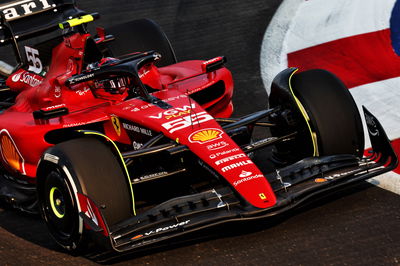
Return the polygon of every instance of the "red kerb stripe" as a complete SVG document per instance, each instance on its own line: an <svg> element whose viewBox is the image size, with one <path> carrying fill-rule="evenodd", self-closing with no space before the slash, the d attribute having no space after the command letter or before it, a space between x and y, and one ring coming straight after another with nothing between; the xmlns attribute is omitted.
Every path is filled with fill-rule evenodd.
<svg viewBox="0 0 400 266"><path fill-rule="evenodd" d="M399 158L400 156L400 139L395 139L397 140L392 141L392 145L395 151L395 152L398 156ZM396 172L398 174L400 174L400 165L393 171Z"/></svg>
<svg viewBox="0 0 400 266"><path fill-rule="evenodd" d="M298 67L302 71L310 69L320 68L328 70L334 73L350 88L378 81L400 76L400 57L396 55L391 46L390 33L390 29L387 29L336 40L311 47L288 54L288 66Z"/></svg>
<svg viewBox="0 0 400 266"><path fill-rule="evenodd" d="M291 67L297 67L302 71L318 68L329 70L334 73L350 88L366 84L400 76L400 57L396 55L391 46L390 33L390 29L363 34L336 40L293 52L288 54L288 65ZM392 143L396 153L400 158L400 139L396 139ZM400 165L394 172L400 174Z"/></svg>

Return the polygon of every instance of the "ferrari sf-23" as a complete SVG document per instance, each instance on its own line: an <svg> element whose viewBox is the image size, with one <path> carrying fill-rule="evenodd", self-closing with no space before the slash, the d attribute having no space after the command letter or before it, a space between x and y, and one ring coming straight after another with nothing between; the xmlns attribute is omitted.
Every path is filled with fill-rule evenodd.
<svg viewBox="0 0 400 266"><path fill-rule="evenodd" d="M167 37L155 23L146 19L136 20L106 28L98 28L96 34L90 34L86 25L99 17L97 13L89 14L79 10L73 0L32 0L32 4L16 1L1 5L0 45L13 48L17 65L11 69L1 66L2 80L0 94L0 149L1 153L0 198L12 207L31 213L40 213L51 235L59 245L70 251L123 252L142 249L194 231L227 222L265 218L280 214L316 198L394 169L398 160L382 127L376 118L364 108L364 113L372 150L364 156L364 135L362 121L357 107L349 91L337 77L325 70L300 71L291 67L278 74L272 82L268 108L239 118L232 118L233 79L223 56L207 60L177 61ZM45 38L34 44L28 44L32 39Z"/></svg>

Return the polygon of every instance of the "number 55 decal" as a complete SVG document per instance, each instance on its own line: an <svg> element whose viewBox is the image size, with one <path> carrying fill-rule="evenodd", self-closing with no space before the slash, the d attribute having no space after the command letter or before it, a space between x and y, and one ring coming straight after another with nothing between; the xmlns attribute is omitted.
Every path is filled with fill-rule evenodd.
<svg viewBox="0 0 400 266"><path fill-rule="evenodd" d="M207 113L205 112L200 112L198 113L187 116L162 124L163 127L171 133L175 132L175 131L183 129L189 127L194 124L199 124L213 119L213 117Z"/></svg>
<svg viewBox="0 0 400 266"><path fill-rule="evenodd" d="M29 66L28 70L34 72L34 73L39 74L43 69L42 63L39 57L39 51L33 48L26 46L25 47L26 55Z"/></svg>

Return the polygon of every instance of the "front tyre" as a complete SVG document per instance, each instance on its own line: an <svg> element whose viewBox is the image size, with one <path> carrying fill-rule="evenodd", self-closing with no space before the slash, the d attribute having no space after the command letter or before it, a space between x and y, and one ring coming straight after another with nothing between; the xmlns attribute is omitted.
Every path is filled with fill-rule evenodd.
<svg viewBox="0 0 400 266"><path fill-rule="evenodd" d="M75 253L85 253L88 248L95 247L97 251L101 248L110 248L106 230L111 226L132 216L133 208L131 185L117 156L107 144L93 137L85 137L60 143L47 150L42 157L38 170L38 194L40 210L51 235L60 246ZM82 216L87 217L98 226L92 230L94 225L87 224L87 220L83 220ZM83 210L87 209L88 214ZM103 231L96 230L103 229Z"/></svg>
<svg viewBox="0 0 400 266"><path fill-rule="evenodd" d="M297 133L295 138L284 143L277 144L274 156L277 162L286 163L294 162L310 156L325 156L341 154L351 154L361 158L364 150L364 136L361 118L356 104L346 86L333 74L325 70L316 69L297 73L295 68L290 68L279 73L274 80L271 89L271 94L269 98L270 108L280 107L280 113L274 116L272 121L279 126L271 129L273 135L280 136L295 132Z"/></svg>
<svg viewBox="0 0 400 266"><path fill-rule="evenodd" d="M352 154L358 157L362 157L364 150L364 135L362 121L356 104L351 94L345 85L333 74L325 70L316 69L310 70L294 75L292 84L295 95L299 100L309 117L312 130L316 132L319 152L319 155Z"/></svg>

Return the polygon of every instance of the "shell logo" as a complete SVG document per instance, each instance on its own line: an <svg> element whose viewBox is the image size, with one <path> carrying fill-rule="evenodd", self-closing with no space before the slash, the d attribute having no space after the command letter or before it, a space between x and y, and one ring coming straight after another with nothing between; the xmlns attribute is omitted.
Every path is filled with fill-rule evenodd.
<svg viewBox="0 0 400 266"><path fill-rule="evenodd" d="M209 129L204 129L193 132L189 137L189 141L192 143L197 143L201 144L205 143L218 139L222 138L223 131L219 129L213 128L207 128Z"/></svg>
<svg viewBox="0 0 400 266"><path fill-rule="evenodd" d="M18 150L14 142L7 131L3 130L4 131L1 131L0 139L1 153L4 161L11 167L16 170L25 174L24 164L24 160L22 156Z"/></svg>

